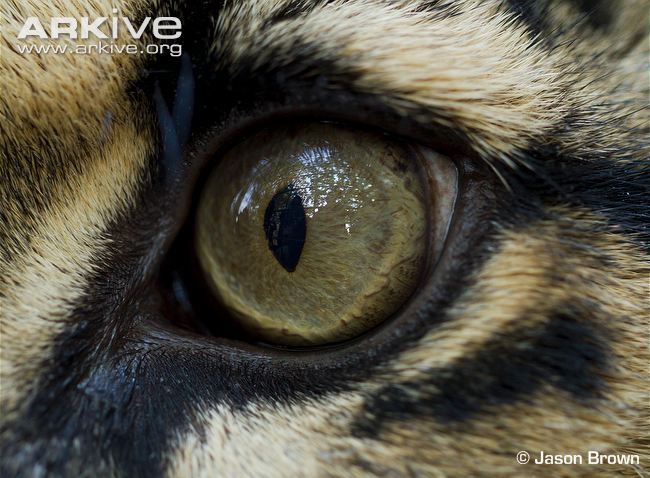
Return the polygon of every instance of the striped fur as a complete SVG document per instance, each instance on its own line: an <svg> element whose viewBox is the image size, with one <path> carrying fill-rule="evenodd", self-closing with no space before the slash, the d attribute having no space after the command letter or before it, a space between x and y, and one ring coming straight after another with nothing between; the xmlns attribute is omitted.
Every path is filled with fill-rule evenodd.
<svg viewBox="0 0 650 478"><path fill-rule="evenodd" d="M650 476L649 280L648 3L643 1L250 0L25 1L4 3L0 51L0 340L1 468L3 476L621 476ZM422 141L459 160L466 175L463 216L452 225L452 237L431 279L396 321L375 334L371 343L318 354L295 354L260 350L175 329L158 287L159 272L184 220L199 151L248 122L280 113L342 118L355 109L363 114L353 119ZM157 55L22 55L14 47L17 30L26 16L77 15L110 16L112 7L131 17L174 15L184 20L182 42L196 82L191 136L182 162L175 163L164 109L173 110L175 87L183 62ZM641 465L523 466L514 461L517 451L584 454L587 450L640 454Z"/></svg>

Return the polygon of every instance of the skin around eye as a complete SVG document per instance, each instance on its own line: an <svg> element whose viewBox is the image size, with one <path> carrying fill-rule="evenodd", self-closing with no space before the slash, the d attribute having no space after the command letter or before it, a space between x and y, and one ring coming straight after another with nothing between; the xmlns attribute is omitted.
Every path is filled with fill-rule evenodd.
<svg viewBox="0 0 650 478"><path fill-rule="evenodd" d="M227 151L210 173L200 194L195 219L194 246L202 272L209 289L244 330L261 341L281 345L302 346L335 343L355 337L375 326L396 312L413 294L431 257L433 235L430 223L436 209L432 175L425 163L434 163L408 146L382 135L326 123L314 123L263 130ZM439 203L450 211L454 199L444 198ZM455 195L455 184L449 190Z"/></svg>

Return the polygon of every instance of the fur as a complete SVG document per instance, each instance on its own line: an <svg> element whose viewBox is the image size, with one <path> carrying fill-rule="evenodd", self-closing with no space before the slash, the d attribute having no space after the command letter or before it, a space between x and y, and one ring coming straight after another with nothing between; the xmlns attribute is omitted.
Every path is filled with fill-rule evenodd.
<svg viewBox="0 0 650 478"><path fill-rule="evenodd" d="M3 476L540 476L650 476L649 277L648 5L647 1L591 2L574 0L520 1L255 0L196 2L169 0L28 2L3 4L0 108L0 404L3 410L0 443ZM307 109L338 118L357 108L364 115L352 119L402 133L462 160L467 194L451 232L459 244L447 247L430 280L397 320L374 335L372 344L317 355L270 353L173 328L158 286L161 267L182 226L199 151L242 123L273 113ZM126 16L178 15L184 23L182 42L196 79L196 107L190 139L176 169L167 167L163 102L171 105L180 65L169 59L147 55L21 55L15 48L17 29L26 16L77 15L110 16L113 6ZM585 454L587 450L640 454L641 465L534 466L515 463L517 451Z"/></svg>

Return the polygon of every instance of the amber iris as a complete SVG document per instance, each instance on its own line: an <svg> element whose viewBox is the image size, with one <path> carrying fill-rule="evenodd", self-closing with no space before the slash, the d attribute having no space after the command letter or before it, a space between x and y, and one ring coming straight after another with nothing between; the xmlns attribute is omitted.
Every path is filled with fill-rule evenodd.
<svg viewBox="0 0 650 478"><path fill-rule="evenodd" d="M430 180L422 161L412 148L383 135L325 123L314 123L264 130L237 144L219 158L209 175L198 201L194 245L207 286L230 313L231 318L252 335L267 343L302 346L340 342L354 337L374 327L398 311L409 299L417 287L430 255L430 219L433 208Z"/></svg>

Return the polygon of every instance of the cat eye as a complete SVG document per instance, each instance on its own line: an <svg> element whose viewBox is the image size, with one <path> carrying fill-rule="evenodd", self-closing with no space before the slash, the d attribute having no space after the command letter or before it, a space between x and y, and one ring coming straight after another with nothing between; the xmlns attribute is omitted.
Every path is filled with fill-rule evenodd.
<svg viewBox="0 0 650 478"><path fill-rule="evenodd" d="M197 277L192 282L202 282L201 293L209 295L208 301L219 308L203 315L206 329L224 328L223 322L258 342L280 346L319 346L343 342L362 335L395 315L413 297L442 250L457 194L457 170L451 160L423 146L410 144L381 133L330 123L283 124L250 135L211 160L196 196L189 242Z"/></svg>

